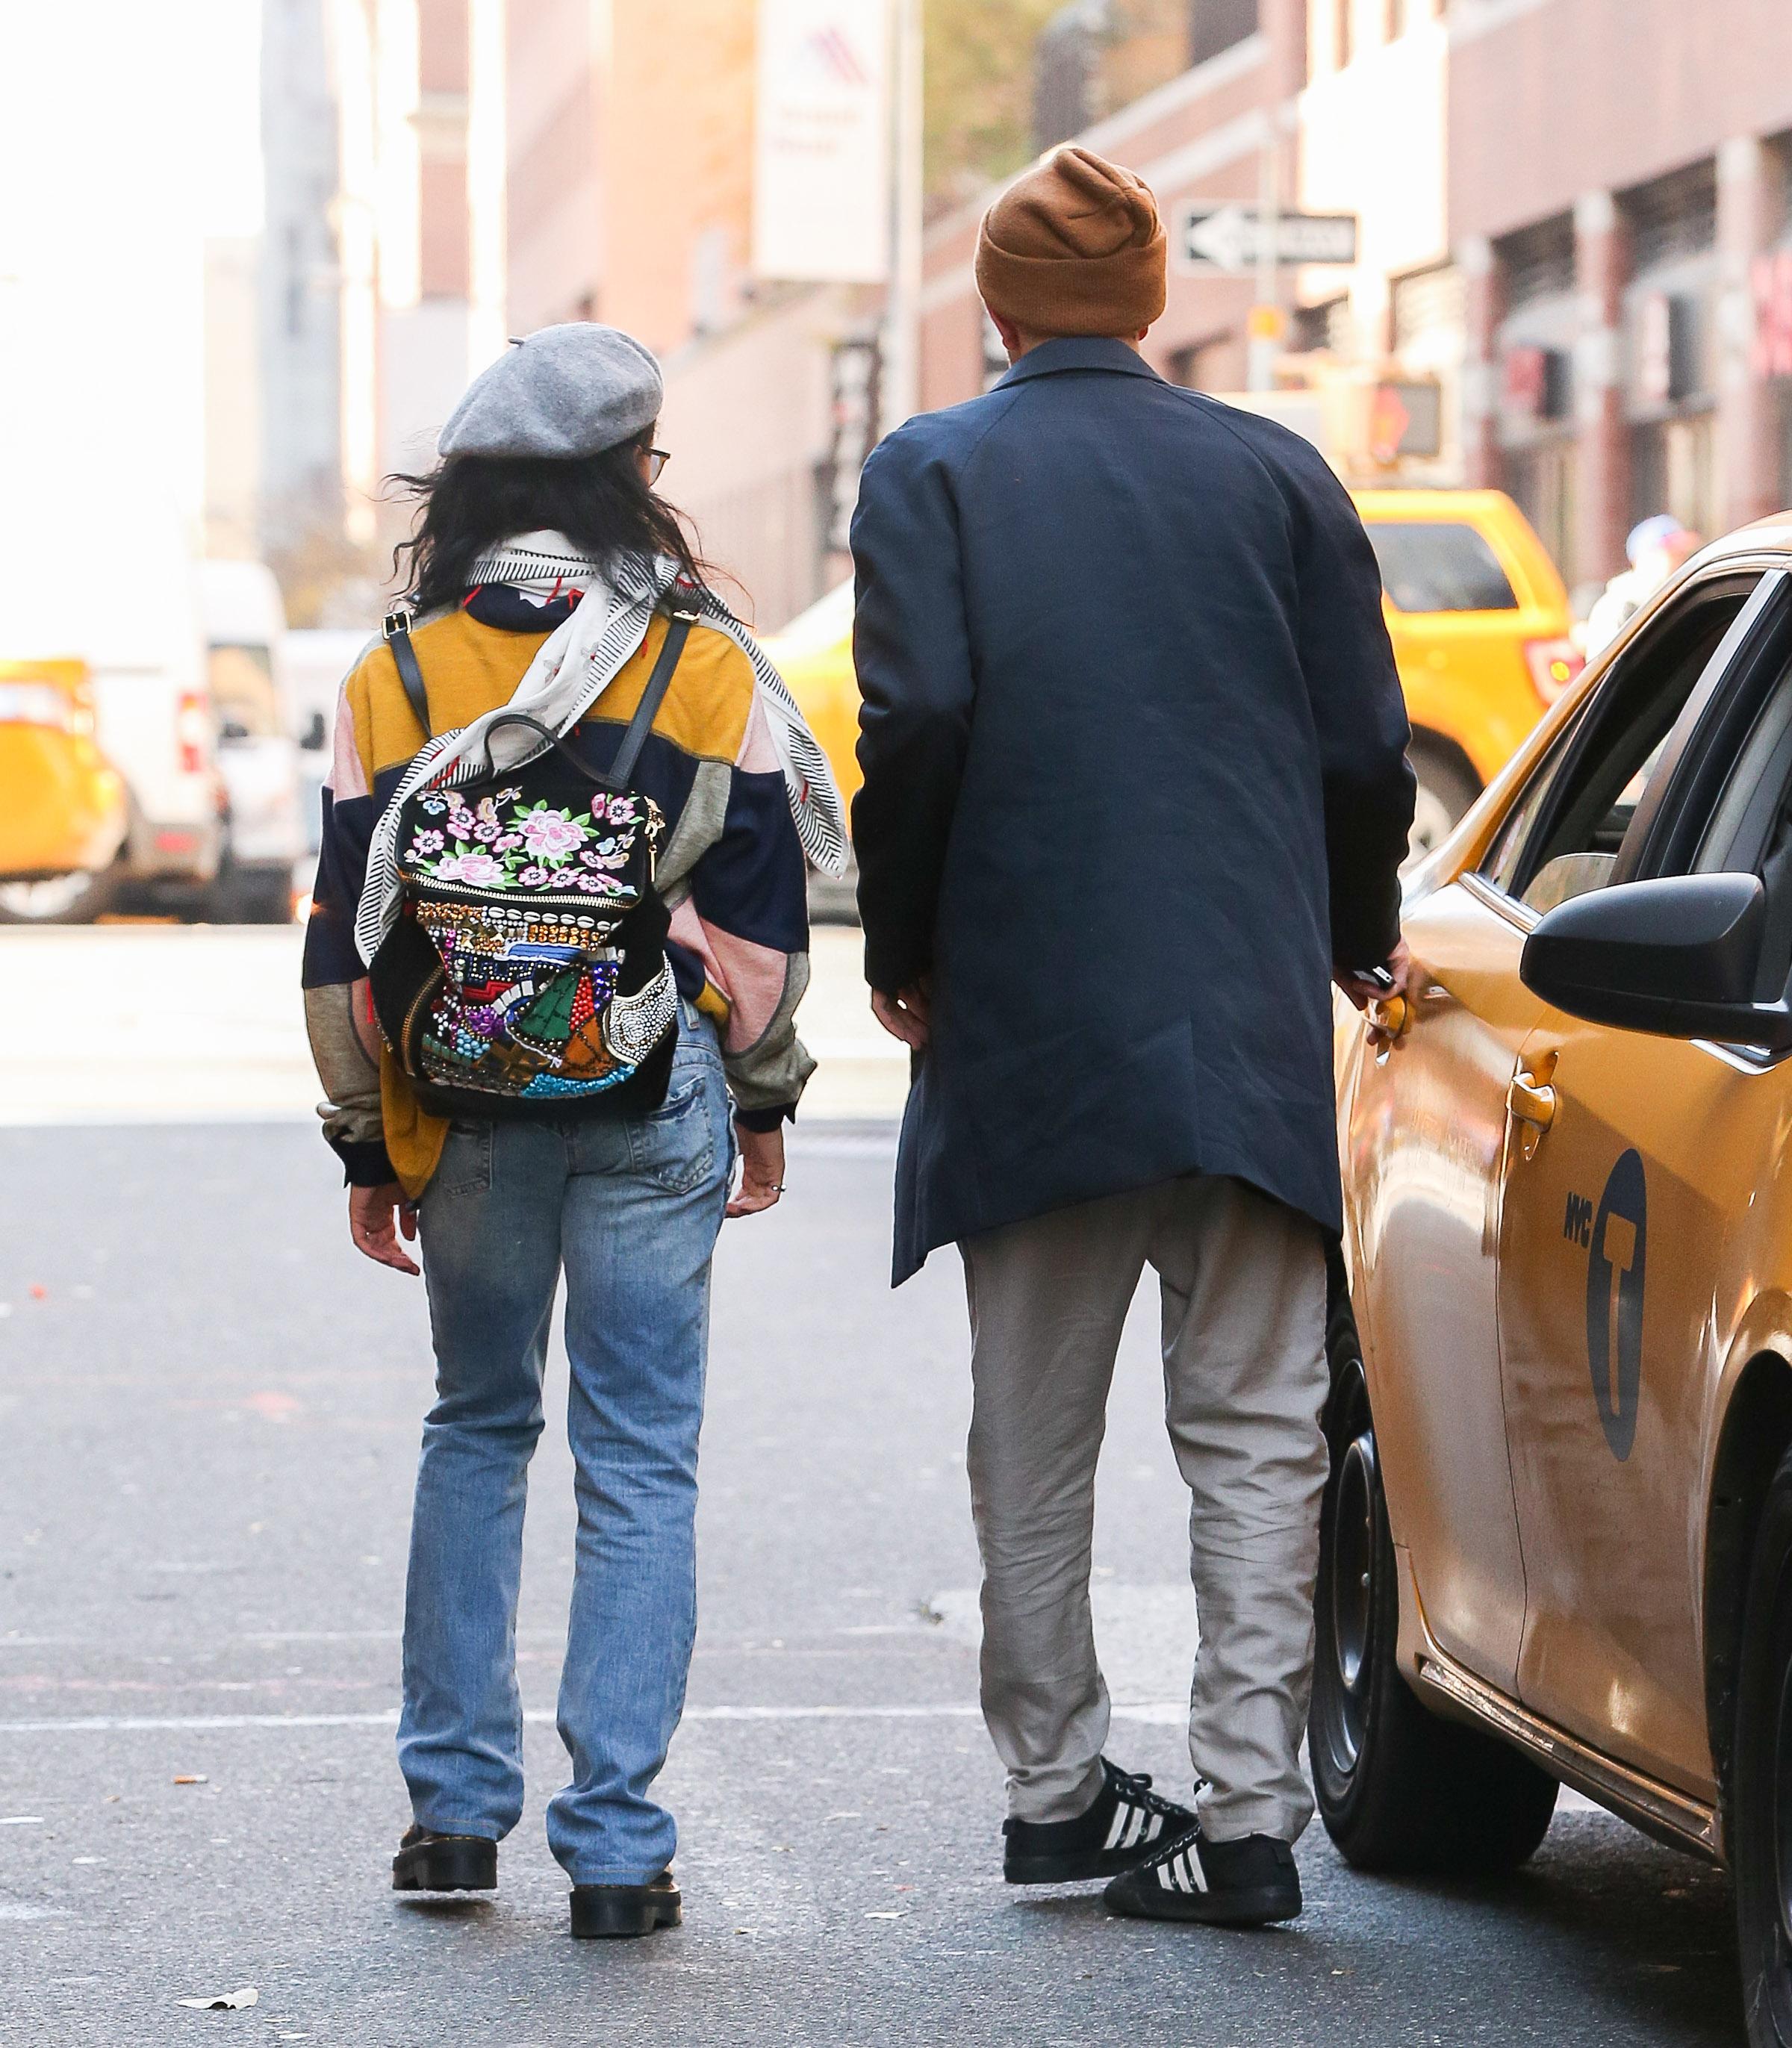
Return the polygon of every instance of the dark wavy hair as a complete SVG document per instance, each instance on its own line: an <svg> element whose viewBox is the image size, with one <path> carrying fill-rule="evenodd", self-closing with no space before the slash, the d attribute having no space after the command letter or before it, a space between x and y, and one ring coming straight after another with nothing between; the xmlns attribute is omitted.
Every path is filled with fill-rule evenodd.
<svg viewBox="0 0 1792 2048"><path fill-rule="evenodd" d="M473 588L473 568L483 553L520 533L540 529L556 530L601 564L626 555L671 557L686 576L707 587L711 576L685 529L682 516L643 481L637 458L652 440L651 430L596 456L572 459L456 455L423 475L398 474L387 479L421 507L412 537L394 549L394 575L405 584L405 597L422 614L460 604Z"/></svg>

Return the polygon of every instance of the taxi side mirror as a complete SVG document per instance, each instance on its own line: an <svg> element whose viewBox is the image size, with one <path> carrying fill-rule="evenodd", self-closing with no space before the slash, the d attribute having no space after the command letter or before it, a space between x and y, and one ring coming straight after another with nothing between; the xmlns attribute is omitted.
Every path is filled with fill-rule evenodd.
<svg viewBox="0 0 1792 2048"><path fill-rule="evenodd" d="M1778 1053L1792 1050L1792 1010L1784 999L1767 1004L1755 999L1766 927L1767 898L1763 882L1751 873L1675 876L1612 886L1573 898L1546 914L1527 938L1519 973L1525 986L1561 1010L1588 1021L1664 1036L1762 1046Z"/></svg>

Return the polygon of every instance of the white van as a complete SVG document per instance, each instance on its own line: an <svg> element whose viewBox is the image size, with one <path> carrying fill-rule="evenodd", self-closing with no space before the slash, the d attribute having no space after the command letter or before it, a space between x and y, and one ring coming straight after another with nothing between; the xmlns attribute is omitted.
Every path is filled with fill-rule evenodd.
<svg viewBox="0 0 1792 2048"><path fill-rule="evenodd" d="M316 855L321 844L321 790L328 778L337 708L343 682L368 649L374 637L364 629L318 628L290 630L285 642L285 673L290 692L293 727L301 747L301 772L306 819L308 851Z"/></svg>
<svg viewBox="0 0 1792 2048"><path fill-rule="evenodd" d="M220 921L288 922L293 913L295 871L306 849L299 751L285 669L285 622L279 588L270 570L259 561L209 559L200 566L202 610L208 650L209 685L227 805L225 852L208 908Z"/></svg>
<svg viewBox="0 0 1792 2048"><path fill-rule="evenodd" d="M94 741L126 787L124 839L110 859L57 872L0 878L0 922L83 921L120 900L170 891L178 904L210 883L219 865L223 839L220 787L191 560L176 510L149 491L128 500L122 488L86 495L62 517L48 503L63 477L47 472L0 505L0 663L40 665L79 677L79 696L90 708Z"/></svg>

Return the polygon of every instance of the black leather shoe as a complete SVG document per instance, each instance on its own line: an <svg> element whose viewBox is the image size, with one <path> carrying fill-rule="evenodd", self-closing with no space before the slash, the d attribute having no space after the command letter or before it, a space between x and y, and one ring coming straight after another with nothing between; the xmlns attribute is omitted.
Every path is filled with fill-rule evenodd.
<svg viewBox="0 0 1792 2048"><path fill-rule="evenodd" d="M1065 1822L1034 1823L1012 1818L1004 1822L1004 1879L1009 1883L1060 1883L1106 1878L1128 1870L1162 1841L1196 1825L1192 1811L1152 1791L1150 1775L1128 1775L1103 1758L1104 1782L1093 1804L1083 1815Z"/></svg>
<svg viewBox="0 0 1792 2048"><path fill-rule="evenodd" d="M628 1938L646 1936L662 1927L674 1927L682 1924L681 1895L669 1869L647 1885L576 1885L570 1895L571 1932L575 1939Z"/></svg>
<svg viewBox="0 0 1792 2048"><path fill-rule="evenodd" d="M1292 1920L1302 1910L1301 1891L1292 1849L1286 1842L1259 1833L1221 1843L1204 1839L1198 1825L1162 1845L1157 1852L1108 1885L1103 1896L1108 1908L1117 1914L1243 1928Z"/></svg>
<svg viewBox="0 0 1792 2048"><path fill-rule="evenodd" d="M404 1835L393 1862L393 1889L398 1891L453 1891L493 1890L497 1887L497 1844L487 1838L436 1833L414 1825Z"/></svg>

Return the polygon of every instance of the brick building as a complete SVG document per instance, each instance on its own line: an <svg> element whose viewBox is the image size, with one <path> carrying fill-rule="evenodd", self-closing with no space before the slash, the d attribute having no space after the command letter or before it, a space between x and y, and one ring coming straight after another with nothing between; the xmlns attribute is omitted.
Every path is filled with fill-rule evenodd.
<svg viewBox="0 0 1792 2048"><path fill-rule="evenodd" d="M1608 574L1635 519L1663 508L1709 533L1792 502L1792 7L1775 0L1457 0L1450 25L1449 201L1458 263L1468 281L1466 419L1469 476L1511 488L1556 551L1571 584Z"/></svg>
<svg viewBox="0 0 1792 2048"><path fill-rule="evenodd" d="M506 61L508 299L512 327L520 333L561 319L592 318L626 328L662 355L739 318L745 300L751 215L755 0L664 0L664 5L593 7L588 0L532 0L509 7Z"/></svg>
<svg viewBox="0 0 1792 2048"><path fill-rule="evenodd" d="M1781 0L1192 0L1140 10L1142 77L1162 76L1172 17L1186 21L1188 66L1082 130L1079 139L1142 173L1156 188L1173 236L1169 301L1146 352L1166 376L1213 391L1245 386L1255 278L1200 270L1184 254L1188 211L1200 202L1261 202L1358 217L1356 262L1280 273L1275 375L1352 473L1510 487L1577 584L1609 574L1634 518L1662 507L1716 530L1792 498L1792 12ZM655 10L534 0L504 10L505 301L513 332L565 317L599 317L641 333L667 360L673 495L697 516L707 545L753 592L762 624L777 625L834 576L853 453L840 421L877 319L876 294L846 287L802 292L756 285L748 273L754 0L666 0ZM976 294L971 260L987 192L932 224L925 242L921 401L937 407L977 392L1002 367ZM1433 426L1391 455L1371 430L1371 392L1391 379L1430 395ZM1125 50L1104 56L1106 80L1131 76ZM412 0L440 12L468 0Z"/></svg>

